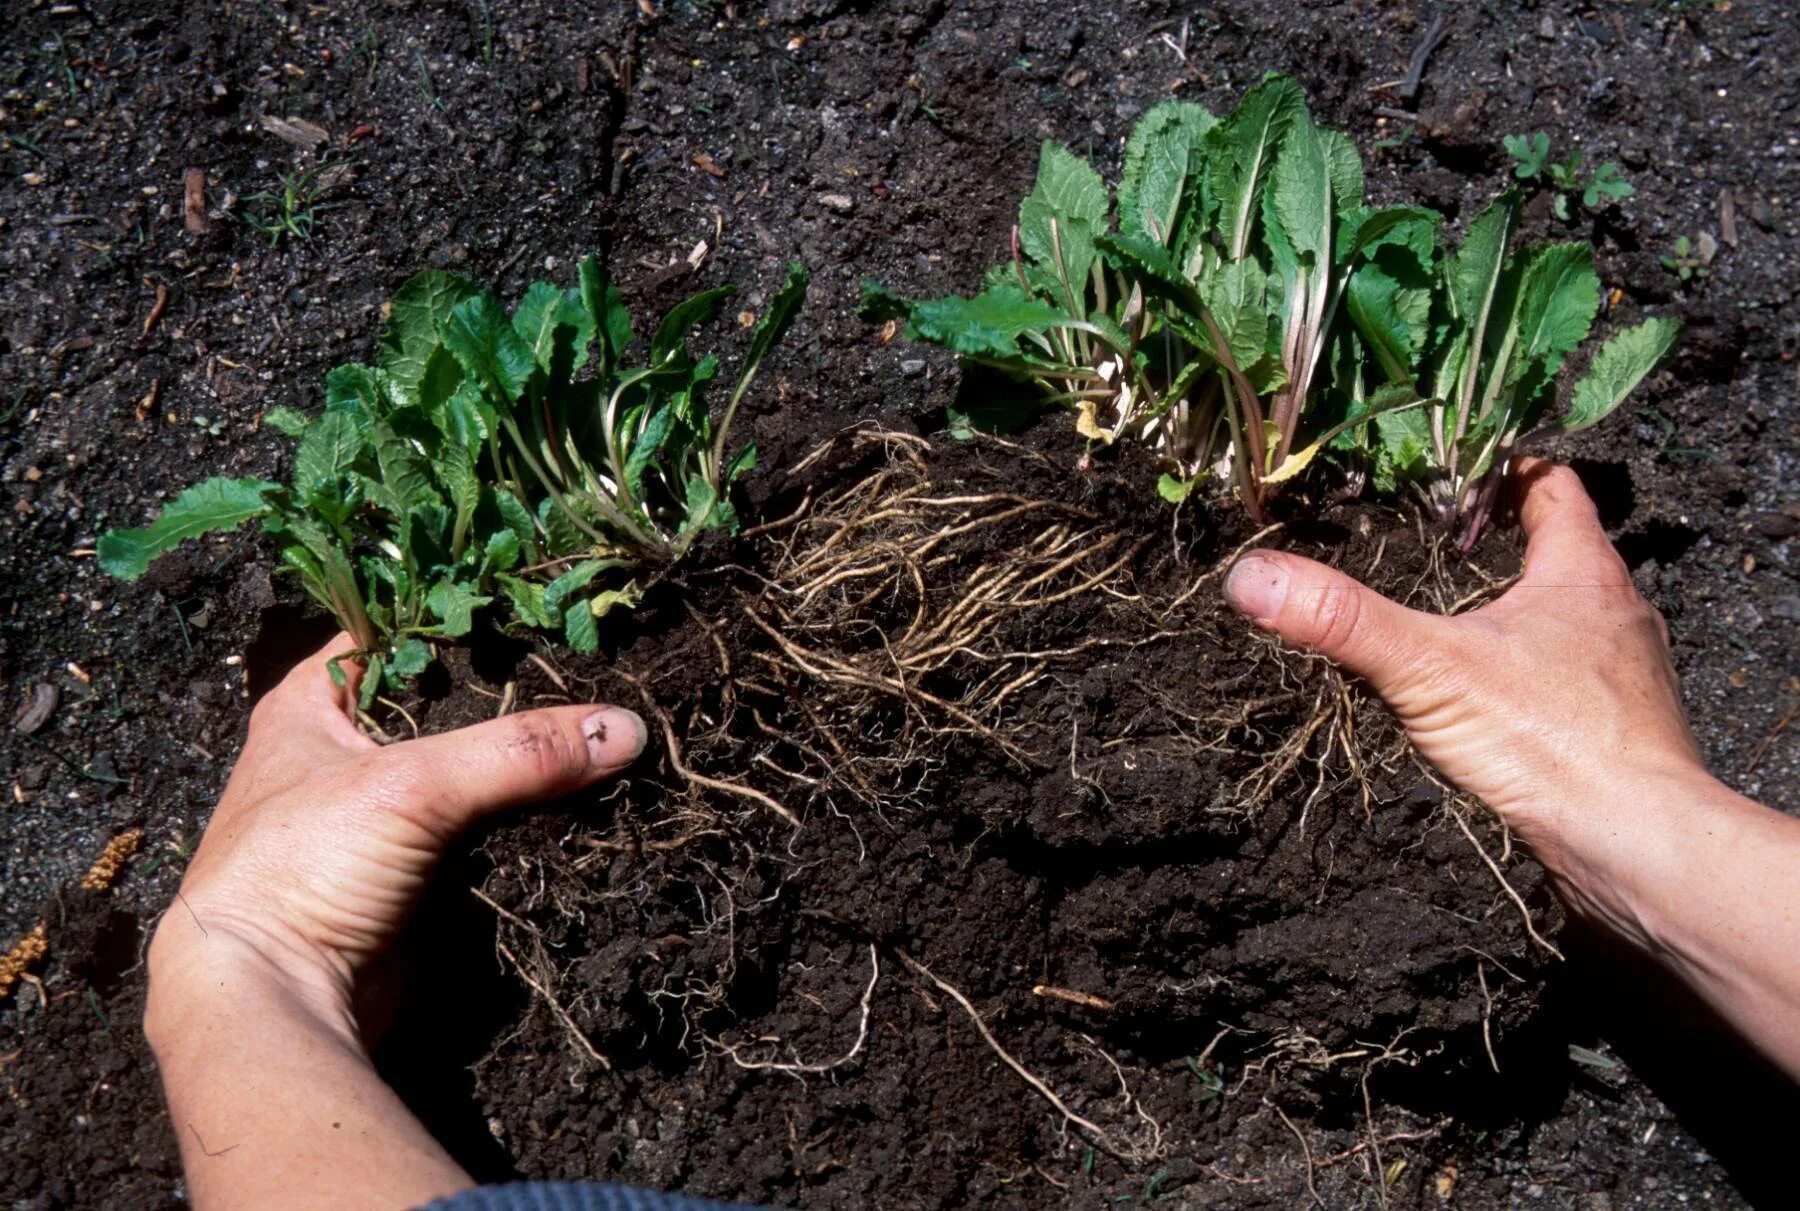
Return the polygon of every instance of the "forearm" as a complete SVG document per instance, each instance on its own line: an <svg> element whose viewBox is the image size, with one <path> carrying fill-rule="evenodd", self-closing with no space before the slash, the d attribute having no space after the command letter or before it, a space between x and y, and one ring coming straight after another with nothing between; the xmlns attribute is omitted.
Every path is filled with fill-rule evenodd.
<svg viewBox="0 0 1800 1211"><path fill-rule="evenodd" d="M154 962L146 1027L159 1064L194 1206L202 1211L242 1208L409 1208L472 1184L375 1072L349 1018L328 999L290 983L250 948L225 943L218 953Z"/></svg>
<svg viewBox="0 0 1800 1211"><path fill-rule="evenodd" d="M1791 1076L1800 1081L1800 822L1738 795L1698 769L1620 784L1603 802L1570 804L1567 826L1535 847L1575 910L1614 932L1679 976L1728 1023Z"/></svg>

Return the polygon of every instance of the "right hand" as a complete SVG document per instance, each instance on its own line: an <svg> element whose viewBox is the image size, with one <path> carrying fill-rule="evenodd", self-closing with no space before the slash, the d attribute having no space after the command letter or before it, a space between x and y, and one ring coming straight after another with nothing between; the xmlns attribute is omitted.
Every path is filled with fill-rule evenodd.
<svg viewBox="0 0 1800 1211"><path fill-rule="evenodd" d="M1516 469L1522 525L1528 541L1522 575L1502 598L1467 614L1448 618L1406 609L1333 569L1297 555L1257 550L1239 560L1227 577L1223 593L1230 604L1291 644L1319 652L1366 680L1400 718L1418 751L1460 788L1483 799L1508 825L1540 850L1556 848L1570 811L1600 795L1610 802L1635 781L1704 772L1700 752L1686 721L1663 620L1637 593L1625 565L1600 526L1595 507L1572 470L1536 459L1521 459Z"/></svg>

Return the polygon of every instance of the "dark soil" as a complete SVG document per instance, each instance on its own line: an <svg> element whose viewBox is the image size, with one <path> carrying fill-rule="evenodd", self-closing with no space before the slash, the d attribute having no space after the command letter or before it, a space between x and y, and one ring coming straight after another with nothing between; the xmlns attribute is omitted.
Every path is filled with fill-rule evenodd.
<svg viewBox="0 0 1800 1211"><path fill-rule="evenodd" d="M1565 927L1530 860L1514 853L1505 874L1566 961L1550 959L1375 705L1324 669L1257 640L1194 581L1250 535L1223 506L1171 523L1136 465L1073 471L1079 453L1053 423L1013 447L954 445L938 432L962 379L945 356L879 340L853 313L856 280L871 273L908 292L968 288L999 251L1045 135L1110 161L1135 113L1171 93L1223 108L1264 70L1290 71L1370 155L1373 191L1465 213L1506 176L1499 135L1535 129L1621 165L1637 195L1580 223L1624 319L1652 305L1687 324L1681 355L1618 418L1569 446L1644 590L1669 616L1692 715L1715 770L1745 793L1800 811L1796 436L1795 55L1793 14L1762 3L1453 8L1415 99L1398 90L1431 16L1421 4L666 1L647 19L632 5L33 5L0 35L0 526L0 666L14 706L49 684L60 702L44 727L6 735L0 944L48 922L43 983L0 1005L0 1200L9 1205L155 1207L180 1202L179 1165L140 1033L142 940L171 893L238 746L249 700L320 634L250 534L171 557L136 587L105 582L84 551L205 473L279 473L286 443L256 425L271 404L317 405L326 368L368 356L390 290L422 264L458 267L511 293L600 247L642 311L701 284L740 281L753 308L792 256L815 268L814 296L745 425L764 453L745 512L771 522L911 458L844 439L798 477L782 471L856 421L926 437L929 492L1038 498L1120 543L1105 587L998 623L990 650L1052 651L1100 634L1118 645L1050 658L993 719L1017 752L939 709L808 677L749 615L853 662L901 632L916 601L805 616L765 587L824 533L801 523L710 551L615 633L605 660L554 659L571 692L639 704L646 683L698 771L759 787L805 819L799 832L737 796L693 793L660 752L615 793L511 819L458 852L408 944L420 978L381 1059L462 1160L483 1177L589 1175L802 1206L1100 1205L1126 1199L1192 1206L1405 1205L1593 1207L1782 1204L1795 1100L1673 991ZM1405 519L1340 504L1278 538L1427 604L1448 604L1517 566L1513 537L1497 530L1470 563L1431 563ZM509 680L526 706L563 692L516 645L483 642L409 706L433 730L488 715ZM344 163L312 238L271 247L234 214L293 170ZM1023 553L1045 530L1027 517L970 530L923 592L943 609L965 576ZM1157 1157L1119 1160L1075 1130L996 1055L940 981L963 992L1003 1047L1125 1153ZM139 826L146 846L114 892L77 886L106 840ZM1709 274L1682 284L1657 261L1678 234L1721 240ZM183 230L183 171L206 173L210 230ZM918 684L950 702L979 675L963 654ZM1268 791L1258 778L1327 706L1336 712ZM264 116L315 122L328 142L304 152L263 128ZM1498 858L1503 839L1474 813L1474 837ZM1110 1009L1033 992L1041 986L1102 998ZM1331 736L1353 727L1362 776ZM573 1030L520 975L555 995Z"/></svg>

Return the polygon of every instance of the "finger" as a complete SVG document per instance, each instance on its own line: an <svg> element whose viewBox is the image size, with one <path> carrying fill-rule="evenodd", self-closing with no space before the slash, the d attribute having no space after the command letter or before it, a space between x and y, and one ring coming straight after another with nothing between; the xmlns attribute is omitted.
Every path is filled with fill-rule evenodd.
<svg viewBox="0 0 1800 1211"><path fill-rule="evenodd" d="M640 716L622 707L589 705L548 708L511 715L454 731L393 746L383 755L403 770L409 797L448 832L454 832L476 818L498 809L561 796L621 771L642 753L648 732Z"/></svg>
<svg viewBox="0 0 1800 1211"><path fill-rule="evenodd" d="M1600 523L1597 508L1578 477L1570 468L1534 458L1521 458L1514 472L1521 495L1518 514L1528 541L1521 582L1564 587L1618 586L1631 584L1629 572Z"/></svg>
<svg viewBox="0 0 1800 1211"><path fill-rule="evenodd" d="M1387 695L1399 689L1404 676L1417 665L1420 655L1437 650L1444 641L1443 620L1402 607L1342 573L1309 559L1284 553L1258 551L1241 558L1228 574L1224 587L1225 600L1264 629L1276 633L1290 643L1319 652L1366 679L1380 693Z"/></svg>

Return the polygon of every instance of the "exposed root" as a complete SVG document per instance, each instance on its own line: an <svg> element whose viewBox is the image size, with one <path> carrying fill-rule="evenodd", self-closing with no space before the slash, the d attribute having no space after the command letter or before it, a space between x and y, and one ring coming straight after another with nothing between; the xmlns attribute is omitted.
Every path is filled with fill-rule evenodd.
<svg viewBox="0 0 1800 1211"><path fill-rule="evenodd" d="M1137 1103L1127 1088L1125 1095L1127 1103L1153 1130L1152 1139L1145 1145L1122 1140L1072 1109L1057 1093L1016 1059L999 1043L973 1004L959 989L938 977L929 968L898 949L895 954L908 969L931 983L958 1004L996 1055L1062 1116L1066 1124L1074 1128L1093 1146L1122 1161L1135 1164L1153 1159L1161 1153L1162 1144L1160 1127Z"/></svg>
<svg viewBox="0 0 1800 1211"><path fill-rule="evenodd" d="M638 678L620 673L638 689L646 705L657 721L663 734L670 766L676 774L695 787L738 797L757 804L773 812L796 829L801 827L801 820L781 803L756 788L737 782L702 775L688 767L683 761L681 746L667 712L658 704Z"/></svg>
<svg viewBox="0 0 1800 1211"><path fill-rule="evenodd" d="M1523 899L1507 878L1499 865L1477 838L1464 815L1452 797L1446 797L1445 809L1508 897L1517 909L1528 937L1548 954L1560 961L1565 957L1559 949L1540 934Z"/></svg>
<svg viewBox="0 0 1800 1211"><path fill-rule="evenodd" d="M542 998L582 1052L607 1072L612 1070L611 1061L597 1049L575 1021L570 1013L557 999L544 982L534 977L506 945L502 942L496 944L497 952L509 962L520 979Z"/></svg>
<svg viewBox="0 0 1800 1211"><path fill-rule="evenodd" d="M745 1059L740 1047L712 1038L705 1040L722 1051L740 1068L780 1072L798 1077L809 1074L822 1074L851 1063L862 1050L868 1037L871 1014L871 1003L880 974L878 948L872 943L868 945L870 970L870 975L859 1004L860 1017L855 1040L845 1054L838 1059L822 1063L788 1062L768 1060Z"/></svg>

